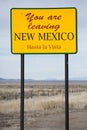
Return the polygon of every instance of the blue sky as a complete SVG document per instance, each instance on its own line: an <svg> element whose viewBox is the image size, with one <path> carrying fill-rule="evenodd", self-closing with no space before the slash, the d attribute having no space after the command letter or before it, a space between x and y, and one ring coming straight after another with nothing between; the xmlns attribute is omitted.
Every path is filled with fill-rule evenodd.
<svg viewBox="0 0 87 130"><path fill-rule="evenodd" d="M41 7L39 8L58 7L56 8L65 7L75 7L77 8L78 16L78 52L77 54L69 55L69 78L72 79L82 79L87 78L87 62L86 58L87 46L87 19L86 15L87 9L87 0L82 1L78 0L43 0L45 1L37 0L17 0L19 1L13 0L1 0L0 3L0 47L0 77L5 78L20 78L20 55L15 55L11 54L11 50L10 23L10 9L13 8L36 8ZM34 79L64 79L64 75L65 71L64 64L65 58L64 60L64 55L56 54L58 55L25 55L25 78Z"/></svg>

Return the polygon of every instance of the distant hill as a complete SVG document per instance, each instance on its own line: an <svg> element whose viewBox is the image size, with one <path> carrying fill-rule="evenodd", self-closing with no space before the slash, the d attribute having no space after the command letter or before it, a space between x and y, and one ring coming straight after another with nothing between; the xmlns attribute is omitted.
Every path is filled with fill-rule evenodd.
<svg viewBox="0 0 87 130"><path fill-rule="evenodd" d="M53 79L49 79L45 80L47 79L43 80L37 80L29 79L25 79L25 84L37 85L44 84L51 85L49 84L53 85L61 83L63 83L64 85L65 81L63 80L59 80L55 79L51 80ZM0 84L17 84L15 83L20 84L21 80L19 79L6 79L0 78ZM69 80L69 83L87 83L87 80Z"/></svg>
<svg viewBox="0 0 87 130"><path fill-rule="evenodd" d="M25 84L36 85L54 85L60 83L64 83L64 81L60 80L37 80L29 79L25 79ZM4 79L0 78L1 80L0 79L0 84L20 84L21 80L19 79Z"/></svg>
<svg viewBox="0 0 87 130"><path fill-rule="evenodd" d="M5 80L2 78L0 78L0 80Z"/></svg>
<svg viewBox="0 0 87 130"><path fill-rule="evenodd" d="M4 84L11 83L18 83L20 81L17 79L8 79L0 78L0 83Z"/></svg>

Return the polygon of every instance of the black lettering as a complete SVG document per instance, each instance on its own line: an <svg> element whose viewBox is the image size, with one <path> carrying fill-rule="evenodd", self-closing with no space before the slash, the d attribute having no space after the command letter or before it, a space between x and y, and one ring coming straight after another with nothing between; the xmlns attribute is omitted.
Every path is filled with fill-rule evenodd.
<svg viewBox="0 0 87 130"><path fill-rule="evenodd" d="M61 33L61 38L62 40L66 40L68 38L64 38L64 35L68 36L67 35L67 34L68 33L65 32Z"/></svg>
<svg viewBox="0 0 87 130"><path fill-rule="evenodd" d="M22 33L21 36L22 34L21 38L22 36L21 40L25 41L26 39L27 41L26 34L27 33Z"/></svg>
<svg viewBox="0 0 87 130"><path fill-rule="evenodd" d="M60 40L60 33L58 33L58 40Z"/></svg>
<svg viewBox="0 0 87 130"><path fill-rule="evenodd" d="M16 34L18 33L14 33L15 37L14 35L14 40L18 40L16 39L20 40L21 38L21 33Z"/></svg>
<svg viewBox="0 0 87 130"><path fill-rule="evenodd" d="M40 40L41 40L46 36L44 34L46 33L44 33L42 37L41 33L38 33L39 39Z"/></svg>
<svg viewBox="0 0 87 130"><path fill-rule="evenodd" d="M53 39L57 40L56 36L55 36L57 33L56 34L52 33L53 37L52 41Z"/></svg>
<svg viewBox="0 0 87 130"><path fill-rule="evenodd" d="M45 36L46 40L52 40L51 37L51 33L46 33Z"/></svg>
<svg viewBox="0 0 87 130"><path fill-rule="evenodd" d="M67 35L67 37L69 40L73 40L74 38L74 34L71 32L70 31Z"/></svg>
<svg viewBox="0 0 87 130"><path fill-rule="evenodd" d="M35 35L35 33L31 34L33 33L28 34L30 33L27 33L28 40L33 40Z"/></svg>
<svg viewBox="0 0 87 130"><path fill-rule="evenodd" d="M22 40L20 41L33 40L34 39L35 33L17 33L19 34L15 33L14 34L14 40Z"/></svg>
<svg viewBox="0 0 87 130"><path fill-rule="evenodd" d="M48 41L55 40L64 40L62 41L69 40L73 40L74 38L74 33L70 32L66 33L68 32L61 32L63 33L59 32L53 33L54 32L50 33L38 33L38 40L50 40Z"/></svg>

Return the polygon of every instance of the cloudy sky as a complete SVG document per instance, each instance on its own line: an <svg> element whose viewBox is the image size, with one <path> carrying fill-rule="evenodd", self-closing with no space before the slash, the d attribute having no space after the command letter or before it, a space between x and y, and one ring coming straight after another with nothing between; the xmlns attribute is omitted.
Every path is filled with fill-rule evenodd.
<svg viewBox="0 0 87 130"><path fill-rule="evenodd" d="M86 58L87 46L87 18L86 14L87 10L87 0L81 1L83 0L43 0L45 1L39 0L0 0L0 77L3 78L20 78L20 55L15 55L11 54L11 45L10 26L10 9L13 8L45 8L54 7L58 8L63 7L75 7L77 8L78 16L78 52L77 54L69 55L69 78L72 79L86 79L87 77L87 62ZM65 58L64 60L64 55L57 54L55 55L25 55L25 78L34 79L64 79L64 70L65 72L64 64Z"/></svg>

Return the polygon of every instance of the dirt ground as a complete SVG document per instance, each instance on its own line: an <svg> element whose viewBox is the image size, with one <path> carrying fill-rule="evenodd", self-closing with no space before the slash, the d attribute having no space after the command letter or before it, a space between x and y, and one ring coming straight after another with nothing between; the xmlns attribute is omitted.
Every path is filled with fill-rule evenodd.
<svg viewBox="0 0 87 130"><path fill-rule="evenodd" d="M46 111L48 112L33 112L33 115L32 112L26 113L25 114L25 130L65 130L65 113L63 112L51 111L53 112L49 111L51 112ZM76 111L71 111L70 114L70 120L69 124L70 130L87 130L87 110L74 110ZM10 113L12 114L3 115L5 114L0 114L0 130L20 130L20 117L18 113Z"/></svg>
<svg viewBox="0 0 87 130"><path fill-rule="evenodd" d="M26 102L25 108L27 108L25 111L24 126L25 127L24 130L65 130L65 113L63 107L60 108L62 109L54 108L58 106L54 105L56 104L52 104L52 107L48 107L49 103L44 105L46 105L48 106L43 109L38 108L41 106L35 107L38 109L30 109L30 100L32 103L31 105L34 106L34 103L38 101L40 105L41 102L40 99L43 98L45 102L44 103L51 100L51 99L55 99L54 101L56 101L55 95L56 97L57 95L57 100L60 100L61 94L64 99L64 86L60 84L59 85L52 86L54 85L46 85L42 86L40 85L32 86L33 94L34 98L33 96L31 100L30 93L31 86L26 85L25 98L25 102L26 100L29 102ZM0 130L20 130L20 111L19 113L20 106L19 101L20 95L19 86L15 85L1 85L0 88ZM79 84L75 85L71 84L70 90L69 92L71 100L70 103L72 102L69 114L69 126L70 130L87 130L87 84ZM40 88L40 92L35 90L39 90ZM48 88L50 93L48 94ZM56 91L56 92L54 91L55 89ZM33 102L34 99L35 102ZM42 90L43 88L43 92ZM52 88L52 92L51 90Z"/></svg>

